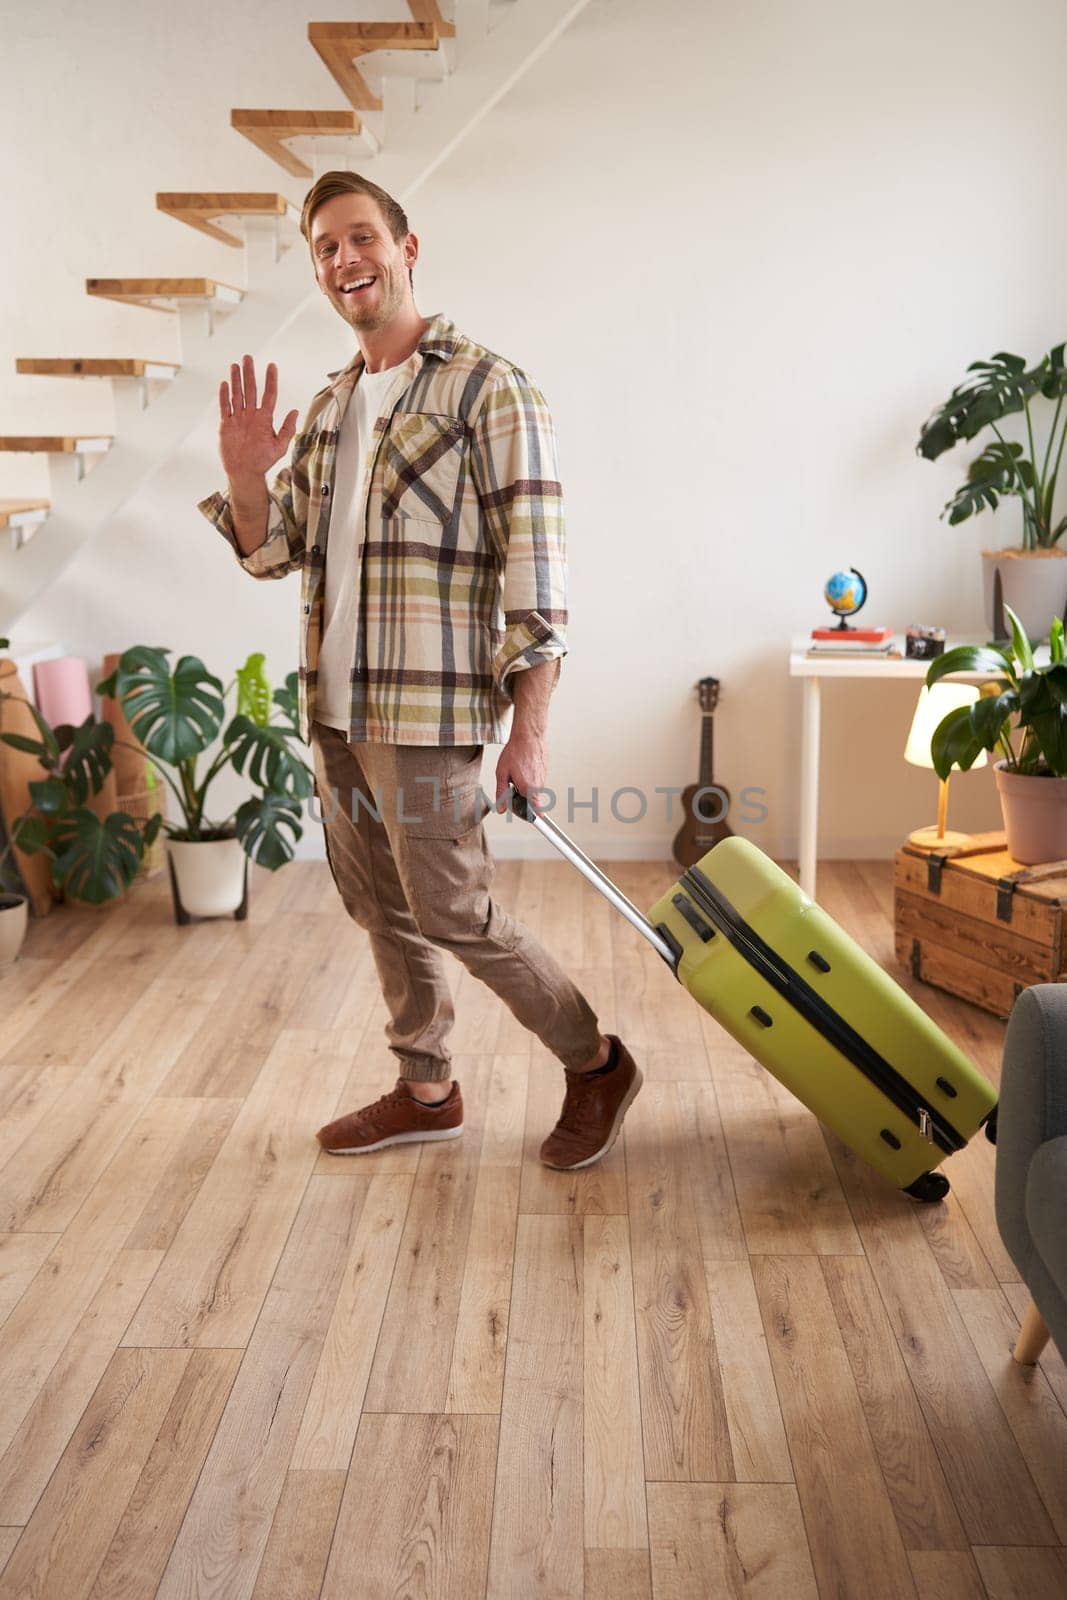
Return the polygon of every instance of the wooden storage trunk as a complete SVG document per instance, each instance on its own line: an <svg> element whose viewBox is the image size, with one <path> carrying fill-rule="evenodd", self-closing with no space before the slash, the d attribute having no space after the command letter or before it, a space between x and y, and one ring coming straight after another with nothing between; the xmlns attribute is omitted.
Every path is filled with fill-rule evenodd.
<svg viewBox="0 0 1067 1600"><path fill-rule="evenodd" d="M1035 983L1067 980L1067 861L1023 868L1006 853L1004 833L973 835L966 845L935 854L904 844L895 857L895 947L898 960L918 978L1007 1018L1020 990Z"/></svg>

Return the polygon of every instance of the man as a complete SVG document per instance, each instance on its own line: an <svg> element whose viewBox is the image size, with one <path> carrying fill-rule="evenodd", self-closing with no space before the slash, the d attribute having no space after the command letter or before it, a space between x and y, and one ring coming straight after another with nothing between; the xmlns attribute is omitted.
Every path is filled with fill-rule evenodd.
<svg viewBox="0 0 1067 1600"><path fill-rule="evenodd" d="M357 353L312 400L287 467L268 489L264 476L294 442L295 410L274 430L277 370L268 364L261 402L251 356L220 385L220 454L229 489L200 503L248 573L260 579L301 571L300 707L302 728L311 745L331 871L348 913L367 930L389 1016L387 1039L402 1068L393 1091L319 1130L319 1143L333 1154L359 1154L394 1143L458 1137L464 1124L460 1085L451 1078L447 1038L455 1017L439 946L489 986L565 1066L566 1092L560 1119L540 1150L545 1164L565 1171L590 1165L609 1151L643 1077L616 1035L601 1036L594 1011L545 948L489 897L494 864L482 820L490 809L479 783L484 744L504 743L496 768L497 810L506 805L510 783L524 796L545 786L548 702L567 649L564 538L554 434L544 398L521 370L465 337L447 318L420 316L412 292L418 242L400 205L380 187L348 171L321 176L307 195L300 220L319 288L356 337Z"/></svg>

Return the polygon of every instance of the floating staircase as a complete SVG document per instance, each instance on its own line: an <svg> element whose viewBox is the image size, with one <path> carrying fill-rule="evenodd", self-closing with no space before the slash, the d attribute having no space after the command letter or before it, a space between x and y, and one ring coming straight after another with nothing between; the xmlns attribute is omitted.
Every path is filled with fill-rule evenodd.
<svg viewBox="0 0 1067 1600"><path fill-rule="evenodd" d="M169 462L214 406L228 364L213 337L223 316L242 349L257 354L319 297L298 230L299 202L279 192L190 192L156 194L157 209L245 254L245 288L204 277L86 278L86 293L178 317L182 361L164 364L139 358L19 357L15 370L25 377L93 378L111 383L115 404L115 434L0 437L0 451L48 452L51 484L48 497L0 499L0 528L9 531L8 549L0 542L0 633L7 634L85 544ZM332 166L357 166L405 203L589 3L585 0L455 0L455 21L443 17L437 0L407 0L412 22L309 23L308 40L350 103L351 110L233 109L229 124L291 178L304 182ZM436 76L420 103L412 78L400 75L409 61Z"/></svg>

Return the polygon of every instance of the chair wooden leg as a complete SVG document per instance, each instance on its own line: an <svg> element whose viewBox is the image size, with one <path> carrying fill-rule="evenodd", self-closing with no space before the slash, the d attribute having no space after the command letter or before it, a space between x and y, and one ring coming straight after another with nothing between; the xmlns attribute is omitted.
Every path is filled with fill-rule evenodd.
<svg viewBox="0 0 1067 1600"><path fill-rule="evenodd" d="M1035 1304L1031 1301L1025 1313L1021 1330L1013 1353L1015 1361L1020 1364L1032 1364L1037 1361L1049 1338L1049 1331Z"/></svg>

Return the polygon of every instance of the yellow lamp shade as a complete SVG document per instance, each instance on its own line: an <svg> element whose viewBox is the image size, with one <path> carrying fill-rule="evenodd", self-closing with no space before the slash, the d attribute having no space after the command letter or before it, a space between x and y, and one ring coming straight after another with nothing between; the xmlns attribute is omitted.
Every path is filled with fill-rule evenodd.
<svg viewBox="0 0 1067 1600"><path fill-rule="evenodd" d="M915 710L904 753L906 761L917 766L932 769L931 743L934 732L946 715L954 709L973 704L979 697L978 686L941 680L930 687L923 685ZM982 749L970 770L986 765L988 755Z"/></svg>

